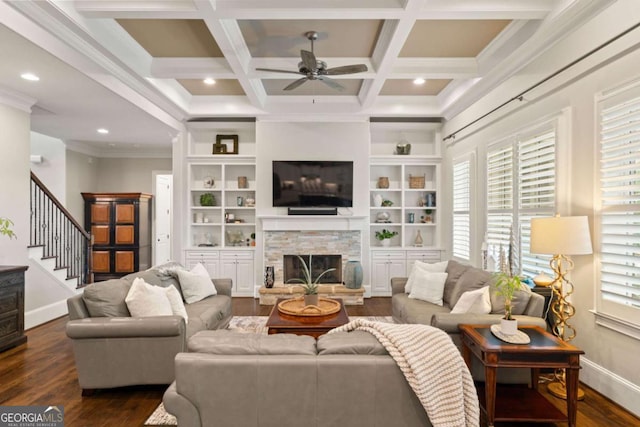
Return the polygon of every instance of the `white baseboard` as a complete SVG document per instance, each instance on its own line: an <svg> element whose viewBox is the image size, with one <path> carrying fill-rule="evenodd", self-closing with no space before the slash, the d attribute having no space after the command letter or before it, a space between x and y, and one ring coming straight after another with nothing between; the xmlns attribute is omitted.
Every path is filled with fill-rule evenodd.
<svg viewBox="0 0 640 427"><path fill-rule="evenodd" d="M35 309L25 313L25 330L29 329L68 314L66 299Z"/></svg>
<svg viewBox="0 0 640 427"><path fill-rule="evenodd" d="M580 381L589 386L635 415L640 417L640 386L639 386L596 364L581 356L580 362L582 369L580 373Z"/></svg>

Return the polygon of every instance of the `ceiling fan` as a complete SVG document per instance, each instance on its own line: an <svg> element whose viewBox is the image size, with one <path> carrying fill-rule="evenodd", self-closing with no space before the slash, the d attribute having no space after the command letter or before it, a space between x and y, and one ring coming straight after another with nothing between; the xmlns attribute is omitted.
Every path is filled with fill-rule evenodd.
<svg viewBox="0 0 640 427"><path fill-rule="evenodd" d="M350 74L368 71L366 64L359 64L349 65L331 68L327 68L326 62L316 59L314 52L314 41L318 39L318 33L315 31L310 31L304 34L311 41L311 51L303 50L300 51L302 61L298 63L298 71L282 70L262 68L256 68L256 70L261 71L284 73L303 75L303 77L286 86L283 90L292 90L300 86L308 80L318 80L330 87L337 90L342 91L344 87L326 76L332 76Z"/></svg>

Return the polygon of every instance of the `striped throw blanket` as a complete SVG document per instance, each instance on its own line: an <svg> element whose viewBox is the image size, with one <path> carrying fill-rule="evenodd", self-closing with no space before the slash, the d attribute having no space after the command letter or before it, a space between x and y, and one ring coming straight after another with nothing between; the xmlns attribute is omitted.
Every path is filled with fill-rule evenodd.
<svg viewBox="0 0 640 427"><path fill-rule="evenodd" d="M374 335L394 359L422 404L430 420L434 427L477 427L479 423L479 403L472 377L459 351L446 333L439 329L427 325L409 324L394 324L378 322L365 319L356 319L345 325L334 329L328 333L343 331L364 330Z"/></svg>

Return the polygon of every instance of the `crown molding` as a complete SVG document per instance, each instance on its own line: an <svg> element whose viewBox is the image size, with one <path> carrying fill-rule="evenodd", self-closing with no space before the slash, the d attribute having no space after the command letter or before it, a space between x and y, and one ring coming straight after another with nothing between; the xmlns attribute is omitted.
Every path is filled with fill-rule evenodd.
<svg viewBox="0 0 640 427"><path fill-rule="evenodd" d="M2 104L25 112L31 115L32 107L36 104L37 100L19 92L6 88L0 86L0 104Z"/></svg>

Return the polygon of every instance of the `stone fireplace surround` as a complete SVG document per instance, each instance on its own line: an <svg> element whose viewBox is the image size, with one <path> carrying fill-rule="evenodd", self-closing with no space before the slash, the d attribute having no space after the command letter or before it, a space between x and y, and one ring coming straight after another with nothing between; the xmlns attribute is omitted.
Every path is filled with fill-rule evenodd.
<svg viewBox="0 0 640 427"><path fill-rule="evenodd" d="M343 268L349 260L362 261L363 245L363 232L367 224L368 217L347 215L325 216L302 215L304 216L273 215L258 217L263 233L263 266L274 266L275 286L282 286L284 275L284 255L341 255Z"/></svg>

